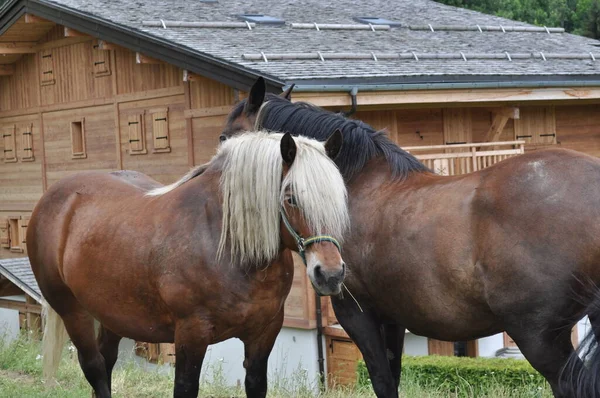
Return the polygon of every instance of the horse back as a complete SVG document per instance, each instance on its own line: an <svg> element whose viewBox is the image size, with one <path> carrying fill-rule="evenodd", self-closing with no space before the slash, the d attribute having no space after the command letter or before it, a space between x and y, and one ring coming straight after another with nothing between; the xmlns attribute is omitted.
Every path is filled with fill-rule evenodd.
<svg viewBox="0 0 600 398"><path fill-rule="evenodd" d="M97 203L105 207L113 203L116 207L143 201L144 195L148 190L161 186L161 184L139 172L125 171L109 173L94 171L77 173L67 177L52 185L37 203L32 213L27 233L27 248L33 273L42 277L37 280L52 280L57 277L62 278L61 267L68 238L74 232L71 223L75 215L82 212L82 209L93 207ZM95 223L90 222L88 227L93 227Z"/></svg>

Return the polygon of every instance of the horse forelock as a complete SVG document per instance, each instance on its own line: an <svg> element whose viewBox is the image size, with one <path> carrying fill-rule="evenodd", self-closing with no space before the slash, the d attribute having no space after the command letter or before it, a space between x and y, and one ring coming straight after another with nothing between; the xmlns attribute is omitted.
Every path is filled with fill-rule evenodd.
<svg viewBox="0 0 600 398"><path fill-rule="evenodd" d="M266 132L242 134L224 142L215 157L225 158L222 163L220 185L223 198L222 208L223 212L222 228L217 256L221 257L229 243L232 262L243 264L268 264L278 255L280 244L280 211L287 188L293 192L309 229L314 233L327 233L341 240L349 224L346 190L342 177L333 162L327 157L322 143L304 137L296 138L297 155L286 176L282 181L283 166L280 147L281 134L270 134Z"/></svg>
<svg viewBox="0 0 600 398"><path fill-rule="evenodd" d="M258 115L256 126L275 131L289 132L295 135L301 135L324 141L336 130L340 129L344 136L344 143L339 154L336 159L336 163L345 179L349 180L363 170L369 160L378 156L383 156L386 160L390 167L394 178L402 179L412 172L430 171L419 160L399 147L388 138L384 131L378 131L360 120L348 119L342 115L331 112L308 103L297 102L293 103L274 95L268 95L267 100L262 106Z"/></svg>

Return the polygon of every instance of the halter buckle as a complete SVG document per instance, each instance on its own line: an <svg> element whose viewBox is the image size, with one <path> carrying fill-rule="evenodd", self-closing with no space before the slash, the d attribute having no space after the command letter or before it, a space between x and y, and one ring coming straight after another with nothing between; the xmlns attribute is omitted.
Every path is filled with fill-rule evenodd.
<svg viewBox="0 0 600 398"><path fill-rule="evenodd" d="M298 248L300 252L304 252L306 247L305 244L305 239L301 237L299 237L297 241Z"/></svg>

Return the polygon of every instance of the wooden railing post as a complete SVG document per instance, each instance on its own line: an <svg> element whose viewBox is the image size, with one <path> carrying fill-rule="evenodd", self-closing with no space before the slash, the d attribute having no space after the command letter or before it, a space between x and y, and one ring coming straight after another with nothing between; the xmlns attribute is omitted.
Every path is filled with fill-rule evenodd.
<svg viewBox="0 0 600 398"><path fill-rule="evenodd" d="M472 171L474 172L478 170L477 165L477 157L476 148L474 145L471 149L472 158L473 166Z"/></svg>

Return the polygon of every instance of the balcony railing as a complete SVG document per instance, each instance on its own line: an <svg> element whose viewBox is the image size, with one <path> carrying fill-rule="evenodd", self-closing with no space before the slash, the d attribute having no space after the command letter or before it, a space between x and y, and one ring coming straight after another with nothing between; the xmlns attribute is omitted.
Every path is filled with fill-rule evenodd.
<svg viewBox="0 0 600 398"><path fill-rule="evenodd" d="M513 157L524 153L525 141L505 141L501 142L490 142L447 145L419 146L403 147L403 149L413 154L427 166L436 173L442 175L457 175L464 174L480 170L490 166L510 157Z"/></svg>

